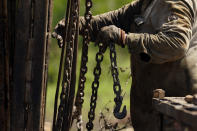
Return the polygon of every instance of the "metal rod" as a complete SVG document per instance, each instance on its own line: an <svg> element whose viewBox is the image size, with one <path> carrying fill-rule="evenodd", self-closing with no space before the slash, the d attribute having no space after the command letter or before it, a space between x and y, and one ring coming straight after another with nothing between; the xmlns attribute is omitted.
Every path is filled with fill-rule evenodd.
<svg viewBox="0 0 197 131"><path fill-rule="evenodd" d="M63 59L65 55L66 45L64 41L61 53L60 62L59 66L58 79L57 84L55 97L54 110L53 121L53 125L52 129L53 131L55 130L55 126L57 114L57 105L58 103L59 89L61 79L62 73ZM70 15L69 11L70 7L70 2L71 4L70 0L67 1L67 6L65 20L65 34L64 32L65 37L63 37L63 38L67 37L68 21L69 21L68 17L69 19L69 13Z"/></svg>
<svg viewBox="0 0 197 131"><path fill-rule="evenodd" d="M66 119L64 119L63 123L67 123L63 126L62 130L64 131L68 131L70 129L72 122L72 114L74 99L75 92L76 78L76 70L77 60L78 42L79 26L79 15L78 13L77 16L77 20L76 29L74 43L74 47L73 58L72 67L71 78L70 89L68 101L69 103L66 111L67 111ZM75 0L75 2L74 2L76 5L75 9L77 9L76 11L79 13L79 0Z"/></svg>

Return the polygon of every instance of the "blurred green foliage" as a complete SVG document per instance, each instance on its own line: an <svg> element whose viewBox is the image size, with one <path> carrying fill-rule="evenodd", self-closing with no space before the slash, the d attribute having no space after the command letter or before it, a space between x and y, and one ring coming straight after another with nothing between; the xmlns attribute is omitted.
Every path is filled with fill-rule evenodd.
<svg viewBox="0 0 197 131"><path fill-rule="evenodd" d="M49 63L48 84L47 101L46 118L47 122L52 120L54 99L56 85L59 65L60 54L61 50L57 45L56 39L55 41L53 38L50 46ZM100 80L100 86L98 94L99 95L97 109L97 114L102 109L105 104L106 104L110 101L112 101L112 106L109 107L113 107L114 102L113 101L114 96L112 86L112 79L110 69L110 65L109 52L108 50L105 54L104 60L102 64L102 74ZM127 109L129 113L129 94L131 82L130 74L129 61L129 54L127 48L123 49L119 47L116 47L117 52L117 56L118 66L125 70L126 71L120 72L120 79L123 91L123 95L125 93L124 102L127 106ZM95 59L95 55L98 50L99 49L93 45L95 44L91 43L90 42L89 51L88 72L86 76L87 76L86 88L85 93L85 102L83 107L85 120L87 120L87 112L89 109L89 102L91 94L91 85L93 78L93 69L96 64ZM131 0L93 0L93 6L91 10L94 16L95 15L100 14L109 11L114 10L119 8L123 5L127 3L131 2ZM64 16L66 8L66 0L54 0L53 17L53 23L52 25L54 29L54 27L58 21L62 19ZM81 55L81 49L82 39L83 38L79 37L79 48L78 55L77 74L79 74L80 59ZM84 15L85 7L85 0L82 0L80 4L80 15Z"/></svg>

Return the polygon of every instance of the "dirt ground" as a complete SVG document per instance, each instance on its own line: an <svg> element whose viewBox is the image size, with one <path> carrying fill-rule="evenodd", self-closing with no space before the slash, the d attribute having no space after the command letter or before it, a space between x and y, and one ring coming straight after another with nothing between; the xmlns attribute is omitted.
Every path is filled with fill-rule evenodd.
<svg viewBox="0 0 197 131"><path fill-rule="evenodd" d="M45 122L45 131L52 131L51 126L52 128L52 123L50 122ZM132 127L128 127L128 128L120 130L123 131L134 131ZM104 130L103 129L103 131L104 131Z"/></svg>

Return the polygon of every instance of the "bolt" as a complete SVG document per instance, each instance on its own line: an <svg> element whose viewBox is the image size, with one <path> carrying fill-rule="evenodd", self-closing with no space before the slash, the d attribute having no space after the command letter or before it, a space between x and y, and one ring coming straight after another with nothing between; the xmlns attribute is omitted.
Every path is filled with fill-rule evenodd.
<svg viewBox="0 0 197 131"><path fill-rule="evenodd" d="M153 98L157 98L162 99L165 97L165 91L162 89L157 89L153 91Z"/></svg>
<svg viewBox="0 0 197 131"><path fill-rule="evenodd" d="M191 95L186 95L184 99L186 102L191 103L192 103L193 100L193 96Z"/></svg>
<svg viewBox="0 0 197 131"><path fill-rule="evenodd" d="M197 94L194 94L193 97L193 104L197 105Z"/></svg>

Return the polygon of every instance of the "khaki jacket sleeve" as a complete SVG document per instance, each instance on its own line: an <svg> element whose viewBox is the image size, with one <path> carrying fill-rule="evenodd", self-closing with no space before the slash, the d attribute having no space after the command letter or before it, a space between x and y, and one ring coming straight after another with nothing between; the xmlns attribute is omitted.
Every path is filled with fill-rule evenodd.
<svg viewBox="0 0 197 131"><path fill-rule="evenodd" d="M177 60L183 57L186 53L189 47L190 40L192 36L192 26L194 17L193 14L192 10L189 8L187 4L182 1L172 0L169 5L173 5L170 10L169 16L164 16L167 14L161 14L161 17L165 17L167 18L163 23L161 27L158 32L159 33L154 34L138 33L129 33L126 38L126 44L128 45L129 51L135 55L139 55L140 59L147 62L156 63L158 64ZM167 1L166 4L168 4L169 0ZM171 6L166 6L169 7ZM159 9L158 12L159 14Z"/></svg>
<svg viewBox="0 0 197 131"><path fill-rule="evenodd" d="M126 31L129 31L130 27L131 26L129 26L133 19L134 15L138 13L140 10L140 5L142 4L142 0L135 0L136 1L132 2L131 3L126 5L121 8L114 11L111 11L100 15L92 16L92 18L90 24L90 35L91 41L95 41L96 37L98 33L102 27L110 25L114 25ZM82 17L80 18L80 22L82 25L80 30L80 34L83 34L84 30L83 27L84 29L85 22L84 17Z"/></svg>

